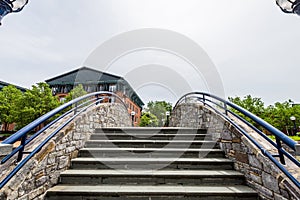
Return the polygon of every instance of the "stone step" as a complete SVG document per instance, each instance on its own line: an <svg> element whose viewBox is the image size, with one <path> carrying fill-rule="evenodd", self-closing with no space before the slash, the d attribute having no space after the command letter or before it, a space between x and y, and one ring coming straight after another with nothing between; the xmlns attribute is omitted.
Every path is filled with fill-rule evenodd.
<svg viewBox="0 0 300 200"><path fill-rule="evenodd" d="M209 134L189 134L191 133L183 134L165 134L159 133L154 135L152 134L148 134L128 133L96 133L92 135L91 134L90 140L126 140L137 140L141 139L146 140L174 140L172 139L179 140L211 140L213 135Z"/></svg>
<svg viewBox="0 0 300 200"><path fill-rule="evenodd" d="M96 148L94 147L101 148L113 148L117 147L124 148L131 148L129 147L136 148L187 148L200 148L204 149L219 148L219 145L214 141L195 141L177 140L173 140L169 141L165 140L90 140L86 142L85 147L88 148Z"/></svg>
<svg viewBox="0 0 300 200"><path fill-rule="evenodd" d="M198 169L205 170L233 170L233 163L231 160L224 158L76 158L71 161L71 168L74 169L137 169L150 170L155 169L153 170L160 169L191 169L189 170L195 169L200 170Z"/></svg>
<svg viewBox="0 0 300 200"><path fill-rule="evenodd" d="M95 129L95 133L129 133L148 134L156 134L160 133L177 134L191 133L194 134L205 134L207 133L207 129L199 129L189 128L185 128L161 127L137 127L125 127L123 128L101 128Z"/></svg>
<svg viewBox="0 0 300 200"><path fill-rule="evenodd" d="M60 185L54 187L47 191L45 199L48 200L81 200L86 199L101 200L125 200L163 200L167 199L172 200L182 200L180 199L189 200L214 200L218 199L227 200L251 200L258 199L257 193L249 187L245 186L167 186L163 185L155 186L126 185L93 185L95 186L87 185L82 185L78 186L70 185Z"/></svg>
<svg viewBox="0 0 300 200"><path fill-rule="evenodd" d="M82 157L95 157L99 158L106 157L132 157L149 158L154 157L159 158L170 158L174 157L195 158L224 158L224 154L225 155L223 151L219 149L180 149L164 148L160 149L156 148L84 148L79 151L79 156Z"/></svg>
<svg viewBox="0 0 300 200"><path fill-rule="evenodd" d="M245 183L243 174L235 171L229 170L181 170L150 170L146 171L140 170L68 170L61 174L61 179L60 183L64 184L77 185L103 185L108 184L137 185L159 185L163 184L172 185L210 185L214 186L219 185L236 185Z"/></svg>

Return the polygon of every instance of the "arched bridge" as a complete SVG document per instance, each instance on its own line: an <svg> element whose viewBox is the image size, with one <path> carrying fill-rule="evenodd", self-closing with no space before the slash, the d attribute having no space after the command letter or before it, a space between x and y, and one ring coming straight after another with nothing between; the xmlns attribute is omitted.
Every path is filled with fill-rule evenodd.
<svg viewBox="0 0 300 200"><path fill-rule="evenodd" d="M300 145L272 126L246 110L232 103L211 94L200 92L195 92L184 95L176 104L171 114L170 127L156 128L138 128L131 127L131 122L127 107L117 95L107 92L96 92L73 100L46 114L33 122L2 142L0 146L2 159L0 167L1 172L0 185L0 199L102 199L201 199L300 199L299 168L300 164L297 158L300 151ZM272 140L259 129L235 113L241 113L248 118L254 121L271 134L275 136L276 140ZM43 128L29 137L29 133L41 124L46 124ZM12 145L17 141L21 141L20 145L12 150ZM59 114L58 118L52 119Z"/></svg>

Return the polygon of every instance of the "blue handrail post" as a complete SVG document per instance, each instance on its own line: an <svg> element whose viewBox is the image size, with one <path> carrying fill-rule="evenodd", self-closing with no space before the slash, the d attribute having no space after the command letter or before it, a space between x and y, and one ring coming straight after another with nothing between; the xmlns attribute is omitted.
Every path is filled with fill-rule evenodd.
<svg viewBox="0 0 300 200"><path fill-rule="evenodd" d="M205 95L203 93L203 99L204 107L206 103L205 102L206 98L205 100Z"/></svg>
<svg viewBox="0 0 300 200"><path fill-rule="evenodd" d="M27 134L25 134L21 139L21 146L20 144L21 147L19 151L18 156L16 161L18 162L22 160L23 156L23 154L24 150L27 137Z"/></svg>
<svg viewBox="0 0 300 200"><path fill-rule="evenodd" d="M284 166L286 164L285 161L283 153L281 151L282 147L281 140L280 141L279 137L275 136L277 145L278 153L280 160L280 161Z"/></svg>
<svg viewBox="0 0 300 200"><path fill-rule="evenodd" d="M228 116L228 112L227 103L225 101L224 104L225 115Z"/></svg>
<svg viewBox="0 0 300 200"><path fill-rule="evenodd" d="M98 94L94 97L96 97L96 105L98 105L100 103L99 100L100 99Z"/></svg>
<svg viewBox="0 0 300 200"><path fill-rule="evenodd" d="M78 114L77 113L78 103L76 101L75 106L74 115Z"/></svg>

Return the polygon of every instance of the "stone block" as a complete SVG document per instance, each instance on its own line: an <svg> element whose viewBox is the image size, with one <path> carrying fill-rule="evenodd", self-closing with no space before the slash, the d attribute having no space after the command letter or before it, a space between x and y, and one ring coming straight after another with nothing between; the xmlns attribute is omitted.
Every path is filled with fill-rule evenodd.
<svg viewBox="0 0 300 200"><path fill-rule="evenodd" d="M48 181L48 177L47 176L44 176L40 177L40 178L36 180L36 187L39 187L43 185Z"/></svg>
<svg viewBox="0 0 300 200"><path fill-rule="evenodd" d="M256 168L261 169L262 169L262 163L257 159L256 155L253 155L249 154L248 157L249 161L249 165Z"/></svg>
<svg viewBox="0 0 300 200"><path fill-rule="evenodd" d="M221 136L222 138L222 140L232 141L232 136L231 132L227 131L224 131Z"/></svg>
<svg viewBox="0 0 300 200"><path fill-rule="evenodd" d="M16 200L30 200L29 197L29 195L25 195L21 197Z"/></svg>
<svg viewBox="0 0 300 200"><path fill-rule="evenodd" d="M289 182L289 181L285 179L285 180L282 181L282 183L289 194L290 198L293 199L298 199L296 200L300 199L300 189L293 184Z"/></svg>
<svg viewBox="0 0 300 200"><path fill-rule="evenodd" d="M279 186L279 184L276 178L270 174L268 173L263 172L262 174L263 186L264 186L277 193L280 193Z"/></svg>
<svg viewBox="0 0 300 200"><path fill-rule="evenodd" d="M66 148L66 143L62 143L64 144L60 144L56 145L56 151L65 150Z"/></svg>
<svg viewBox="0 0 300 200"><path fill-rule="evenodd" d="M258 192L261 199L266 199L270 200L275 198L274 197L273 192L269 189L268 188L256 183L250 182L250 185L254 186L255 190Z"/></svg>
<svg viewBox="0 0 300 200"><path fill-rule="evenodd" d="M248 155L243 153L237 152L235 152L235 156L237 161L240 162L247 164L249 164Z"/></svg>
<svg viewBox="0 0 300 200"><path fill-rule="evenodd" d="M279 194L276 194L275 192L274 196L274 200L288 200L288 199Z"/></svg>
<svg viewBox="0 0 300 200"><path fill-rule="evenodd" d="M6 200L16 200L18 197L18 191L16 190L11 192L10 191L9 195L8 195Z"/></svg>
<svg viewBox="0 0 300 200"><path fill-rule="evenodd" d="M2 158L7 155L11 153L13 148L13 145L9 144L1 144L0 142L0 158Z"/></svg>
<svg viewBox="0 0 300 200"><path fill-rule="evenodd" d="M33 199L40 195L42 195L44 192L44 188L42 187L40 188L38 188L34 190L27 195L29 195L29 199Z"/></svg>
<svg viewBox="0 0 300 200"><path fill-rule="evenodd" d="M67 167L68 166L70 162L69 157L65 156L61 156L63 157L59 157L58 160L58 169L62 169Z"/></svg>
<svg viewBox="0 0 300 200"><path fill-rule="evenodd" d="M280 192L281 196L287 199L290 199L289 194L286 190L282 189L280 189Z"/></svg>
<svg viewBox="0 0 300 200"><path fill-rule="evenodd" d="M48 160L47 164L49 165L53 165L52 164L56 163L56 161L57 153L51 153L50 155L49 153Z"/></svg>
<svg viewBox="0 0 300 200"><path fill-rule="evenodd" d="M38 162L41 162L51 151L52 153L55 148L55 144L52 140L48 145L43 148L40 152L35 155L35 159L36 158Z"/></svg>

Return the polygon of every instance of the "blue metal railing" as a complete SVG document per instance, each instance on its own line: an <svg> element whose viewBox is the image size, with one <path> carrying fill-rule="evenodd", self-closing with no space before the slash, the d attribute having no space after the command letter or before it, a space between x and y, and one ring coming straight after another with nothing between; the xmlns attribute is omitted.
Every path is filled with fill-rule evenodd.
<svg viewBox="0 0 300 200"><path fill-rule="evenodd" d="M103 100L108 99L116 98L125 106L126 110L128 110L127 106L120 97L113 93L109 92L94 92L78 98L71 101L51 111L37 119L17 132L13 135L3 141L2 144L13 144L16 142L21 140L20 146L16 148L0 162L2 165L18 153L17 162L19 162L16 166L0 183L0 189L14 176L15 176L18 171L37 153L61 130L65 127L76 118L80 114L85 111L93 105L101 103ZM23 159L24 150L27 144L34 140L38 138L38 136L57 122L65 117L69 115L70 116L64 123L57 128L45 139L29 154ZM69 110L65 111L65 113L60 116L52 121L28 139L27 138L28 133L29 133L37 127L56 115L56 114L60 113L75 104L75 107ZM72 115L70 114L75 113Z"/></svg>
<svg viewBox="0 0 300 200"><path fill-rule="evenodd" d="M220 115L229 122L253 143L256 147L260 149L262 153L274 163L300 190L300 182L286 169L285 164L285 156L296 165L300 168L300 162L293 156L282 147L282 143L283 143L294 151L295 151L296 155L300 155L300 144L299 144L271 125L255 115L241 107L231 102L225 100L217 96L208 93L200 92L192 92L185 95L178 100L174 107L174 109L184 101L188 99L192 98L200 102L214 110L218 114ZM266 140L266 141L277 149L278 153L276 156L272 154L266 149L248 133L243 129L233 120L228 116L228 113L236 117L256 132ZM261 131L245 119L233 112L232 110L238 111L244 115L252 120L270 133L276 137L276 143L272 140ZM279 156L280 162L275 158ZM220 109L223 111L225 112L221 112Z"/></svg>

